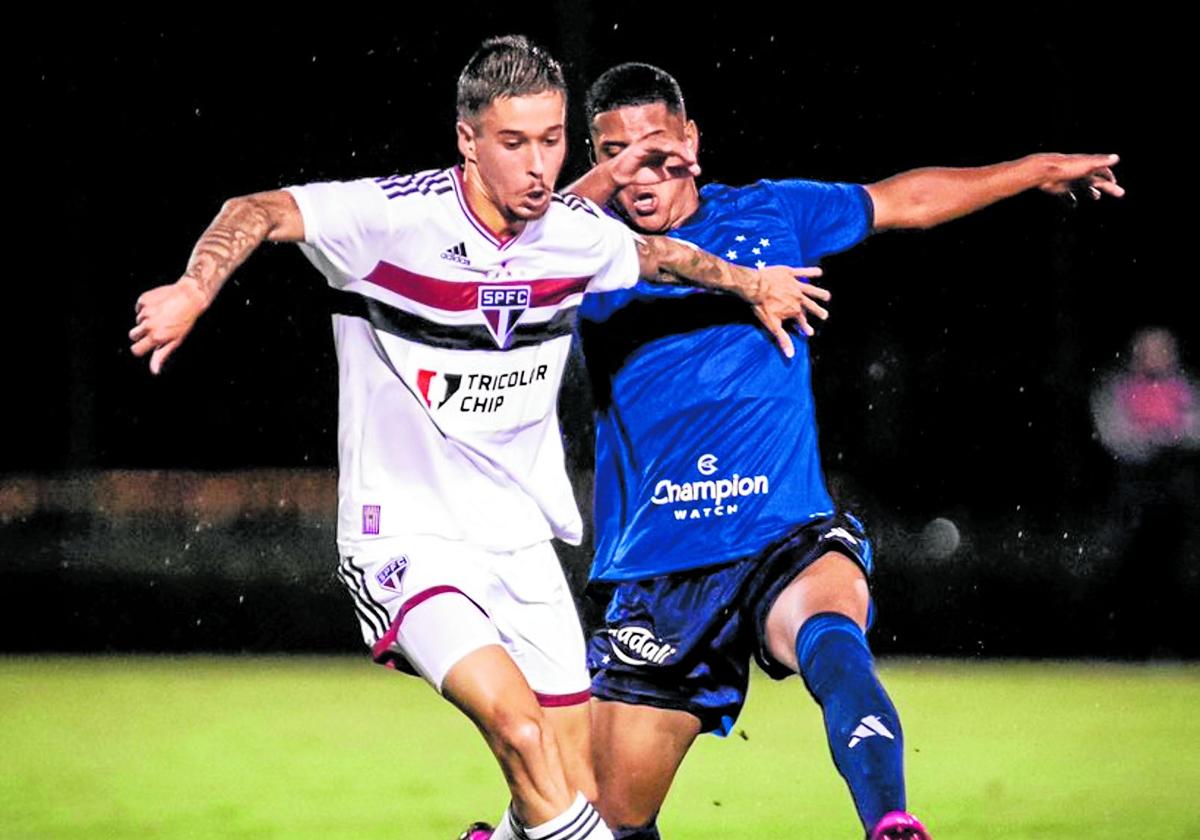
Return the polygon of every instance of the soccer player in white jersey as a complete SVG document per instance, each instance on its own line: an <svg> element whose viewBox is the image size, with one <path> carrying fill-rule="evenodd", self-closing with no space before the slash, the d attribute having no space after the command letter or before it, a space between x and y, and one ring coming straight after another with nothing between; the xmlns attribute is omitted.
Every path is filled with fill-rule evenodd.
<svg viewBox="0 0 1200 840"><path fill-rule="evenodd" d="M298 242L337 293L334 326L340 373L338 542L342 575L376 662L423 676L477 725L504 771L513 800L494 837L564 840L612 837L589 801L596 795L589 757L588 677L578 616L549 540L580 541L581 522L565 471L555 400L569 346L574 312L585 293L630 287L643 275L674 283L673 276L732 292L748 301L761 321L785 343L784 321L822 313L824 292L794 279L819 272L781 267L758 272L730 266L681 242L635 236L588 201L552 192L565 154L565 87L560 67L546 52L519 36L487 40L468 63L458 81L458 144L462 166L412 175L306 185L229 200L200 239L181 280L140 296L131 349L157 374L231 273L263 241Z"/></svg>

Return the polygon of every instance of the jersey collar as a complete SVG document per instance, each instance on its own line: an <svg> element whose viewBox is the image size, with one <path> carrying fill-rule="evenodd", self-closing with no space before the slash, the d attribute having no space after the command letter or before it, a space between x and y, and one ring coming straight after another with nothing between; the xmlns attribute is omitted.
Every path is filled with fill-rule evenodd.
<svg viewBox="0 0 1200 840"><path fill-rule="evenodd" d="M519 239L524 232L536 219L526 223L520 231L512 236L504 237L493 231L474 211L467 200L461 165L452 166L453 177L451 180L457 200L465 218L484 239L500 250L505 250L514 242Z"/></svg>

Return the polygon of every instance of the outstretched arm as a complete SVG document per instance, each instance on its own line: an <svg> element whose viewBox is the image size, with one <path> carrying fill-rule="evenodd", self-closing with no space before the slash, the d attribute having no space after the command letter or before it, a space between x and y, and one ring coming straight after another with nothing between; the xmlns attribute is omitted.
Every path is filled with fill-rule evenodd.
<svg viewBox="0 0 1200 840"><path fill-rule="evenodd" d="M1033 188L1059 195L1074 195L1075 191L1086 192L1097 200L1104 194L1120 198L1125 192L1117 183L1111 168L1119 161L1118 155L1046 154L1031 155L1014 161L973 168L923 168L902 173L866 187L874 203L874 229L881 230L900 228L928 228L974 212L993 203Z"/></svg>
<svg viewBox="0 0 1200 840"><path fill-rule="evenodd" d="M152 352L149 369L158 375L164 363L189 333L197 318L206 310L221 287L237 267L265 240L282 242L301 241L304 237L303 219L293 197L287 191L273 191L230 199L197 242L183 276L174 283L149 290L138 298L135 309L137 324L129 333L133 355L140 357Z"/></svg>
<svg viewBox="0 0 1200 840"><path fill-rule="evenodd" d="M756 316L774 337L786 356L790 358L794 353L791 337L783 325L789 320L796 320L806 335L814 334L807 318L810 313L823 320L829 315L818 301L828 302L831 296L828 291L797 279L819 277L822 273L821 268L798 268L774 266L756 270L728 263L683 241L657 236L637 237L641 276L665 283L685 283L733 293L750 303Z"/></svg>

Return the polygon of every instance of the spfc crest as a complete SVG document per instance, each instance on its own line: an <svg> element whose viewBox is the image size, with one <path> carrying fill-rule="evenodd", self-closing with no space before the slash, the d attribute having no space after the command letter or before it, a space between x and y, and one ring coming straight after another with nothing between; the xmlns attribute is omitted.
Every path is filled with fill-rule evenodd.
<svg viewBox="0 0 1200 840"><path fill-rule="evenodd" d="M478 307L482 313L489 330L497 344L501 348L506 348L510 341L513 330L521 317L530 306L531 296L531 287L510 285L498 286L484 286L478 288Z"/></svg>
<svg viewBox="0 0 1200 840"><path fill-rule="evenodd" d="M408 564L408 557L402 556L391 560L374 575L380 586L393 591L399 591L401 580Z"/></svg>

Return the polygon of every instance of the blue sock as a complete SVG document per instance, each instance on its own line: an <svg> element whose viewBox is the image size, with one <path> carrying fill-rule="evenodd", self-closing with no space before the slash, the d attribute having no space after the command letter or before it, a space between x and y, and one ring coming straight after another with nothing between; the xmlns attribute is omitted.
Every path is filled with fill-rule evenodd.
<svg viewBox="0 0 1200 840"><path fill-rule="evenodd" d="M874 661L862 631L851 618L837 613L820 613L808 619L797 633L796 648L800 673L812 695L822 707L832 759L848 786L861 819L868 833L887 812L906 809L903 763L903 739L898 714L874 672Z"/></svg>

